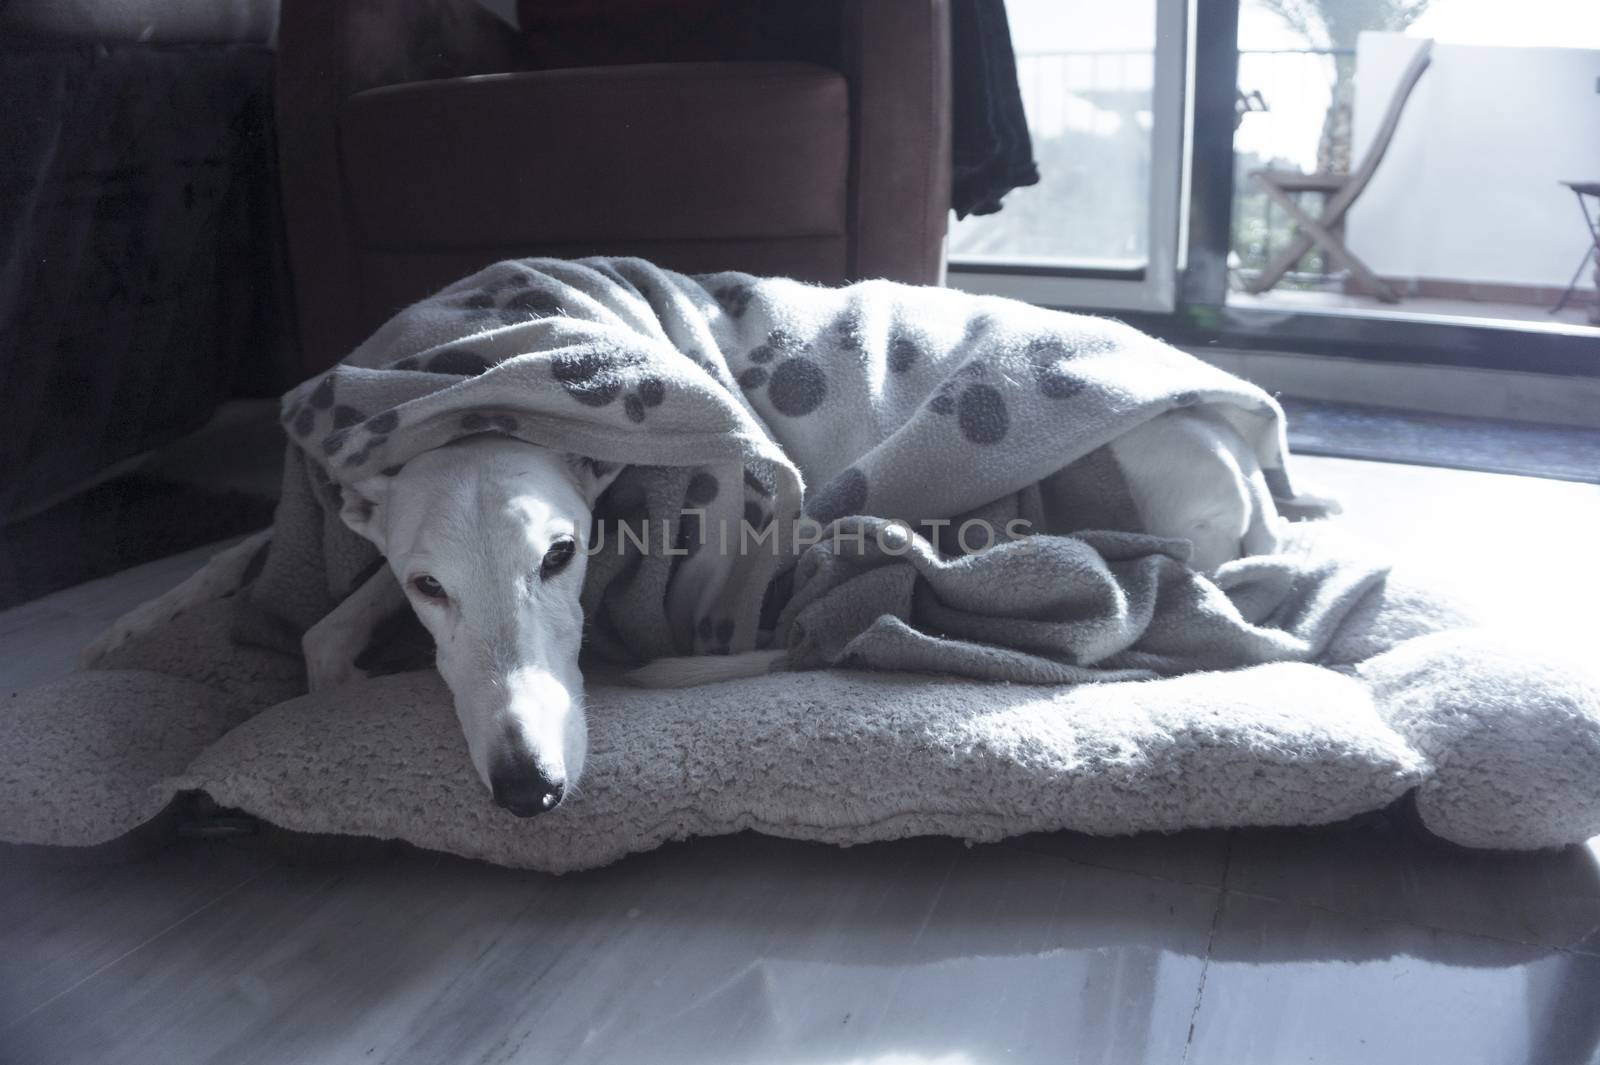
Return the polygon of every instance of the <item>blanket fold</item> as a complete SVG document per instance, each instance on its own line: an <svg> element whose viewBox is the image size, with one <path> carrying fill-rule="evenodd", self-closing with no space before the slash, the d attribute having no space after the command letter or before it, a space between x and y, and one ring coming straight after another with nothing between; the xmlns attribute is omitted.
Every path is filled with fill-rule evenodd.
<svg viewBox="0 0 1600 1065"><path fill-rule="evenodd" d="M1263 474L1249 541L1271 547L1281 540L1279 509L1317 510L1289 482L1281 409L1260 389L1118 323L946 290L868 282L837 290L731 273L688 278L631 258L500 262L399 313L342 363L288 393L281 414L292 444L270 554L244 600L243 632L280 645L298 637L356 587L376 553L340 521L339 512L421 452L491 432L627 468L597 507L584 598L592 652L623 661L788 645L796 665L855 663L1019 680L1114 679L1314 657L1337 619L1377 570L1268 552L1207 579L1185 567L1185 545L1142 535L1110 444L1156 416L1185 407L1227 422L1253 452ZM894 521L909 538L902 553L871 547L846 561L834 541L842 529L874 537Z"/></svg>
<svg viewBox="0 0 1600 1065"><path fill-rule="evenodd" d="M1381 584L1387 568L1357 559L1322 553L1308 537L1290 537L1281 554L1240 559L1208 578L1187 567L1188 543L1136 534L1097 532L1071 536L1030 536L957 557L942 557L929 541L879 519L842 519L835 528L839 535L810 549L798 564L794 594L783 621L792 663L800 667L834 666L950 673L977 678L1042 683L1125 680L1250 666L1273 661L1315 661L1323 655L1345 615Z"/></svg>

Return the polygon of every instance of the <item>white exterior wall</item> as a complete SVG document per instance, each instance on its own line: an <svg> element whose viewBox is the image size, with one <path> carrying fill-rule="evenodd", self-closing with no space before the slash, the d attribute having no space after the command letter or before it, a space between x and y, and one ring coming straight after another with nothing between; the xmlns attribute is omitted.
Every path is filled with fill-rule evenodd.
<svg viewBox="0 0 1600 1065"><path fill-rule="evenodd" d="M1381 276L1561 287L1569 281L1588 240L1574 196L1560 180L1600 180L1600 50L1494 47L1437 44L1430 65L1408 103L1397 132L1371 183L1349 212L1348 245ZM1363 33L1358 43L1352 167L1358 165L1384 114L1402 71L1421 41L1394 33Z"/></svg>

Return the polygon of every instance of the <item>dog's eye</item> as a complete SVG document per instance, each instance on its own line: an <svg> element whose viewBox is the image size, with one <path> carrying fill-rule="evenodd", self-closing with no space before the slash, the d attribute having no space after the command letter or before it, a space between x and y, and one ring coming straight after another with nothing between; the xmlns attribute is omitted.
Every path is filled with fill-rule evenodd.
<svg viewBox="0 0 1600 1065"><path fill-rule="evenodd" d="M546 553L541 565L540 578L546 580L559 574L570 564L576 553L576 541L569 537L555 541Z"/></svg>
<svg viewBox="0 0 1600 1065"><path fill-rule="evenodd" d="M443 600L447 598L447 594L441 583L430 575L419 575L412 580L412 584L419 594L427 598L435 600Z"/></svg>

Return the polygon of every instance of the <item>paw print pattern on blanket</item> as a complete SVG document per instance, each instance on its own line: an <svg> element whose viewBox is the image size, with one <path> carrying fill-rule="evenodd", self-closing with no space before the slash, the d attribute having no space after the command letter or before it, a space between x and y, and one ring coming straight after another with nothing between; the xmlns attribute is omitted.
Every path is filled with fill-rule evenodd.
<svg viewBox="0 0 1600 1065"><path fill-rule="evenodd" d="M774 490L773 484L754 469L746 467L744 471L744 481L747 488L762 498L770 498Z"/></svg>
<svg viewBox="0 0 1600 1065"><path fill-rule="evenodd" d="M336 429L347 428L364 420L366 416L360 411L352 406L340 404L335 406L332 412L333 424Z"/></svg>
<svg viewBox="0 0 1600 1065"><path fill-rule="evenodd" d="M1030 342L1027 354L1033 369L1036 384L1041 394L1050 399L1067 399L1077 394L1085 388L1084 379L1070 366L1073 360L1088 354L1102 353L1113 350L1113 345L1103 339L1089 340L1071 347L1060 338L1044 338Z"/></svg>
<svg viewBox="0 0 1600 1065"><path fill-rule="evenodd" d="M470 377L480 375L492 367L489 360L469 348L453 346L428 356L410 356L399 359L388 365L387 369L403 371L420 371L430 373Z"/></svg>
<svg viewBox="0 0 1600 1065"><path fill-rule="evenodd" d="M371 459L372 452L387 443L388 437L399 425L399 414L392 409L363 420L358 429L366 434L361 446L343 459L342 465L348 468L360 467ZM346 426L341 426L325 440L323 447L328 454L334 454L347 443L351 435L359 430ZM336 416L335 425L340 426Z"/></svg>
<svg viewBox="0 0 1600 1065"><path fill-rule="evenodd" d="M372 451L387 443L388 437L382 434L366 436L361 447L346 455L341 464L347 468L359 467L369 461ZM331 458L344 448L356 430L352 428L338 429L322 441L322 452Z"/></svg>
<svg viewBox="0 0 1600 1065"><path fill-rule="evenodd" d="M514 323L565 314L565 308L553 294L536 290L526 290L511 297L500 308L500 318L509 323Z"/></svg>
<svg viewBox="0 0 1600 1065"><path fill-rule="evenodd" d="M457 301L453 306L459 310L477 313L493 311L496 307L496 302L493 296L487 291L470 294Z"/></svg>
<svg viewBox="0 0 1600 1065"><path fill-rule="evenodd" d="M981 380L986 374L986 366L980 362L969 362L961 367L957 374L947 379L929 400L928 407L935 414L945 416L955 413L961 433L969 442L979 445L992 445L1003 441L1008 434L1010 423L1009 413L1000 390Z"/></svg>
<svg viewBox="0 0 1600 1065"><path fill-rule="evenodd" d="M753 297L753 288L744 282L718 287L711 294L726 315L735 318L741 318L746 311Z"/></svg>
<svg viewBox="0 0 1600 1065"><path fill-rule="evenodd" d="M767 399L778 413L791 417L802 417L815 411L823 404L827 394L827 378L821 367L804 353L810 349L787 331L779 329L771 331L766 342L753 349L748 356L753 365L744 370L738 377L739 385L747 392L759 391L765 386Z"/></svg>
<svg viewBox="0 0 1600 1065"><path fill-rule="evenodd" d="M825 334L825 343L836 349L853 353L864 363L868 358L868 352L876 347L875 339L869 336L860 307L852 307L834 321ZM903 375L915 368L926 356L926 339L897 324L892 330L885 346L887 368L892 375Z"/></svg>
<svg viewBox="0 0 1600 1065"><path fill-rule="evenodd" d="M839 351L851 352L859 358L864 357L869 345L866 334L864 320L859 308L853 307L836 319L825 334L827 343Z"/></svg>
<svg viewBox="0 0 1600 1065"><path fill-rule="evenodd" d="M705 471L698 471L690 479L686 492L686 506L703 506L715 500L720 492L720 484L714 475Z"/></svg>
<svg viewBox="0 0 1600 1065"><path fill-rule="evenodd" d="M497 317L506 324L518 324L535 319L566 314L566 310L556 293L532 285L529 275L522 273L512 273L480 290L457 297L446 306L473 317Z"/></svg>
<svg viewBox="0 0 1600 1065"><path fill-rule="evenodd" d="M711 653L728 654L735 629L735 622L730 618L714 619L708 616L700 619L696 631L699 645Z"/></svg>
<svg viewBox="0 0 1600 1065"><path fill-rule="evenodd" d="M296 436L303 438L309 435L315 427L317 412L330 410L335 404L335 387L332 377L324 377L317 387L303 404L292 407L284 413L284 420L289 424Z"/></svg>
<svg viewBox="0 0 1600 1065"><path fill-rule="evenodd" d="M311 478L317 492L335 509L343 508L343 489L320 464L313 464L311 471Z"/></svg>
<svg viewBox="0 0 1600 1065"><path fill-rule="evenodd" d="M302 403L290 406L281 413L280 419L287 429L297 437L303 438L310 434L314 427L316 412L307 404Z"/></svg>
<svg viewBox="0 0 1600 1065"><path fill-rule="evenodd" d="M368 431L376 435L386 435L394 431L399 425L399 415L397 411L391 409L369 419L365 426Z"/></svg>
<svg viewBox="0 0 1600 1065"><path fill-rule="evenodd" d="M571 397L588 407L605 407L622 395L625 415L635 424L644 421L648 409L658 406L665 400L666 388L663 380L653 374L643 374L636 372L644 360L633 353L611 353L588 351L558 356L551 361L552 374Z"/></svg>
<svg viewBox="0 0 1600 1065"><path fill-rule="evenodd" d="M746 467L743 472L744 492L743 519L756 533L763 533L771 523L774 517L772 498L775 487L753 469Z"/></svg>
<svg viewBox="0 0 1600 1065"><path fill-rule="evenodd" d="M283 416L295 435L304 438L313 432L319 411L326 412L334 429L319 443L322 454L331 458L339 453L355 433L364 432L365 436L361 447L342 459L342 466L358 467L370 460L372 451L386 443L389 435L399 424L399 414L391 409L369 418L360 410L352 405L336 403L334 377L324 376L305 403L291 407Z"/></svg>
<svg viewBox="0 0 1600 1065"><path fill-rule="evenodd" d="M808 517L823 525L845 516L864 513L869 490L868 480L860 468L850 467L829 481L805 503L805 512Z"/></svg>
<svg viewBox="0 0 1600 1065"><path fill-rule="evenodd" d="M289 410L285 416L297 436L304 437L310 434L314 429L318 412L326 412L335 430L321 441L322 454L330 457L338 453L357 426L367 419L359 409L346 404L336 404L335 387L333 376L324 376L303 405ZM373 443L370 439L368 445L345 461L346 465L356 465L366 460ZM387 437L375 437L376 443L381 444Z"/></svg>
<svg viewBox="0 0 1600 1065"><path fill-rule="evenodd" d="M675 548L692 555L703 546L703 518L699 511L717 498L721 487L717 477L702 469L692 476L687 486L681 514Z"/></svg>
<svg viewBox="0 0 1600 1065"><path fill-rule="evenodd" d="M893 337L889 344L887 356L887 366L892 374L906 374L923 358L924 353L921 345L909 335L900 334Z"/></svg>

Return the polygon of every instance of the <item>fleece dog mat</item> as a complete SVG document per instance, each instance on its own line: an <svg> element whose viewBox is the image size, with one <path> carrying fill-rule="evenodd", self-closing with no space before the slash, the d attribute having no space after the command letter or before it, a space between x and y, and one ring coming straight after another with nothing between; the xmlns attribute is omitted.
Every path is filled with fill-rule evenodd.
<svg viewBox="0 0 1600 1065"><path fill-rule="evenodd" d="M305 696L300 663L293 656L231 642L226 602L207 605L129 643L92 668L12 698L0 718L0 840L79 847L112 841L157 815L178 792L198 791L288 829L394 839L506 865L561 873L602 865L675 839L748 830L839 845L938 833L980 841L1051 828L1111 834L1191 828L1332 823L1414 792L1421 820L1434 834L1466 846L1522 849L1567 845L1600 833L1600 673L1577 652L1475 626L1445 602L1391 578L1349 614L1320 665L1286 662L1149 680L1069 685L1025 685L852 670L809 671L665 693L596 685L589 691L590 760L581 792L552 813L524 821L493 805L471 767L444 685L430 669L375 678L345 689Z"/></svg>
<svg viewBox="0 0 1600 1065"><path fill-rule="evenodd" d="M284 397L289 461L270 546L220 598L174 617L151 615L81 673L13 699L0 721L0 840L65 845L106 843L151 818L179 791L200 791L290 829L388 837L502 863L561 872L594 866L671 839L746 829L844 843L936 832L978 840L1055 827L1109 834L1206 826L1324 823L1380 807L1413 790L1424 822L1438 835L1470 846L1544 847L1600 834L1600 679L1584 657L1546 639L1495 633L1361 559L1325 520L1286 526L1275 514L1318 512L1289 482L1281 410L1260 391L1121 326L990 299L877 283L832 290L734 275L685 279L632 259L499 264L398 315L343 364ZM825 541L784 557L709 551L592 559L584 601L600 650L623 664L664 654L786 646L795 665L834 667L674 692L623 690L590 673L590 759L578 795L531 822L496 808L472 771L447 691L432 670L405 672L306 696L298 637L356 585L375 552L345 524L410 457L468 434L498 432L629 468L619 480L672 541L723 516L788 533L803 520L824 524L1028 517L1043 535L965 555L919 534L910 553L843 566ZM1262 469L1247 557L1204 577L1183 566L1186 546L1137 533L1137 519L1106 448L1148 419L1182 407L1227 421ZM779 611L761 609L781 571L795 576ZM943 474L905 487L931 460ZM1024 602L1013 592L1044 587L1052 594Z"/></svg>

